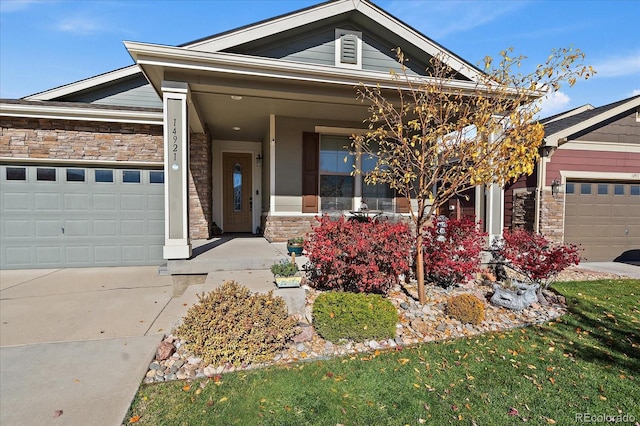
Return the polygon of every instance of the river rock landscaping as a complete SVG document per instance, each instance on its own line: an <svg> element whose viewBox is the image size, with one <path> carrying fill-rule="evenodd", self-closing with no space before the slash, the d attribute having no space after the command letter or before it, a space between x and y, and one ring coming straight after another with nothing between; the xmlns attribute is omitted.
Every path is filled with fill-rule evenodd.
<svg viewBox="0 0 640 426"><path fill-rule="evenodd" d="M566 310L564 297L546 291L548 306L535 303L521 312L494 306L488 303L493 291L490 285L481 284L468 287L455 287L450 289L434 286L427 286L427 301L422 307L416 302L417 296L415 286L408 284L394 286L387 297L398 310L399 321L396 326L396 338L379 341L352 342L346 341L336 343L324 340L314 331L311 314L313 303L319 292L306 286L307 302L305 318L298 318L299 333L288 345L287 349L275 355L271 362L236 367L230 364L222 365L203 365L202 359L187 351L183 341L171 335L167 336L159 346L155 359L150 364L144 383L215 377L228 372L265 367L269 365L321 359L352 354L395 349L426 342L466 337L488 332L494 332L546 322L564 314ZM485 320L478 325L464 324L447 316L445 310L447 300L452 296L469 292L485 302ZM612 274L604 274L570 267L559 276L560 281L610 279L620 278Z"/></svg>

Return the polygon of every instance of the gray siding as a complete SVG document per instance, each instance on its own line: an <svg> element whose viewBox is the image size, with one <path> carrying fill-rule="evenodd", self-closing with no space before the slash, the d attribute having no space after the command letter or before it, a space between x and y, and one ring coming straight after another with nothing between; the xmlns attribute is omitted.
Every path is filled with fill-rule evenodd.
<svg viewBox="0 0 640 426"><path fill-rule="evenodd" d="M90 103L95 104L130 107L155 108L162 108L162 100L141 73L137 75L108 84L95 87L85 91L58 99L62 101Z"/></svg>
<svg viewBox="0 0 640 426"><path fill-rule="evenodd" d="M398 37L388 33L391 41L382 41L386 34L375 34L375 30L369 30L361 26L348 22L336 22L321 28L311 29L304 33L289 31L264 40L239 46L228 50L229 52L255 56L328 66L335 66L335 32L336 28L362 32L362 69L389 73L392 69L399 72L400 68L395 56L395 51L399 43ZM414 46L402 46L404 52L409 52L412 60L409 64L408 74L425 74L429 58L427 54L423 52L419 53Z"/></svg>

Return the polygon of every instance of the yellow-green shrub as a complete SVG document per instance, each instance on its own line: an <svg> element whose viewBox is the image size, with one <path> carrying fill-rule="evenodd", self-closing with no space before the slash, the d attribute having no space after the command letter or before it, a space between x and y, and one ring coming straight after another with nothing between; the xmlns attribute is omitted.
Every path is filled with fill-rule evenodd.
<svg viewBox="0 0 640 426"><path fill-rule="evenodd" d="M201 357L206 364L220 364L228 362L237 365L269 360L277 352L284 349L287 341L296 334L296 321L288 315L284 300L280 297L274 297L272 292L265 294L251 294L247 288L233 281L228 281L212 292L198 296L200 301L189 309L181 325L177 328L176 335L187 341L186 347L196 355Z"/></svg>
<svg viewBox="0 0 640 426"><path fill-rule="evenodd" d="M389 339L395 336L396 324L398 320L397 310L390 301L377 294L372 294L341 292L327 292L319 295L316 299L313 306L313 323L317 333L327 340L336 342L341 339L348 339L356 341Z"/></svg>
<svg viewBox="0 0 640 426"><path fill-rule="evenodd" d="M485 317L485 307L483 302L475 296L468 294L463 294L454 296L449 299L447 305L447 314L463 323L470 323L476 325L483 321Z"/></svg>

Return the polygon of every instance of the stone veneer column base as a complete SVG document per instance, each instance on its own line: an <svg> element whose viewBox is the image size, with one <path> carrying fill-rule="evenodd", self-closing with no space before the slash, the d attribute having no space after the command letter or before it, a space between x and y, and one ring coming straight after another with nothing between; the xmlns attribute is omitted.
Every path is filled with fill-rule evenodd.
<svg viewBox="0 0 640 426"><path fill-rule="evenodd" d="M315 216L288 216L269 215L261 217L263 221L264 237L270 242L281 242L294 237L304 236L312 230L311 226L318 223Z"/></svg>

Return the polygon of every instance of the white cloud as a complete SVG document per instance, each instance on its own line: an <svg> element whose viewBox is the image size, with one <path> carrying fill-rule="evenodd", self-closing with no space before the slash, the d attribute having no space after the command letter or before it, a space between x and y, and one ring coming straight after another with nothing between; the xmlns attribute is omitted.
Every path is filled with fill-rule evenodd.
<svg viewBox="0 0 640 426"><path fill-rule="evenodd" d="M99 21L91 18L81 17L67 17L57 25L57 29L60 31L77 34L85 35L103 32L107 29Z"/></svg>
<svg viewBox="0 0 640 426"><path fill-rule="evenodd" d="M635 96L640 95L640 89L636 89L631 92L630 97L631 97Z"/></svg>
<svg viewBox="0 0 640 426"><path fill-rule="evenodd" d="M556 91L549 94L542 98L540 106L541 110L538 115L541 117L547 117L566 110L569 109L568 106L571 100L568 95L560 91Z"/></svg>
<svg viewBox="0 0 640 426"><path fill-rule="evenodd" d="M636 52L625 56L620 55L607 58L593 64L593 67L596 72L595 77L616 77L640 74L640 52Z"/></svg>
<svg viewBox="0 0 640 426"><path fill-rule="evenodd" d="M527 2L523 1L514 2L492 1L462 1L458 0L444 1L406 1L398 0L391 3L387 9L390 13L396 16L403 16L405 21L430 37L438 40L455 33L466 31L485 25L497 19L501 16L509 14L524 7Z"/></svg>

